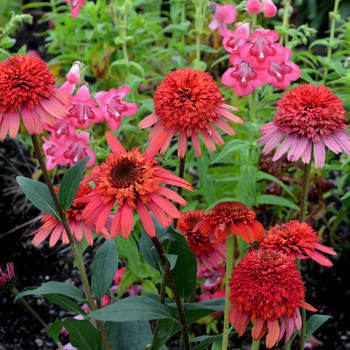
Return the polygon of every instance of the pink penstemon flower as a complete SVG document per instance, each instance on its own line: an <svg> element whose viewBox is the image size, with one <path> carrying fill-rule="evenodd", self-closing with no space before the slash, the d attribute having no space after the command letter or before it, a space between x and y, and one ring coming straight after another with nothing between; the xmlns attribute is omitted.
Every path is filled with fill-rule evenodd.
<svg viewBox="0 0 350 350"><path fill-rule="evenodd" d="M277 12L277 8L272 1L273 0L262 0L262 10L265 17L273 17L275 16Z"/></svg>
<svg viewBox="0 0 350 350"><path fill-rule="evenodd" d="M214 289L218 289L220 286L222 282L225 275L226 271L225 267L221 266L216 262L212 260L211 265L211 269L210 269L205 266L200 266L198 270L197 277L197 278L201 278L206 277L206 278L205 282L200 287L206 290L209 291L214 288Z"/></svg>
<svg viewBox="0 0 350 350"><path fill-rule="evenodd" d="M259 14L261 11L262 5L259 0L249 0L246 6L249 14Z"/></svg>
<svg viewBox="0 0 350 350"><path fill-rule="evenodd" d="M72 4L72 8L71 13L73 18L76 18L79 14L81 10L85 5L85 1L83 0L62 0L66 2L66 3L70 3Z"/></svg>
<svg viewBox="0 0 350 350"><path fill-rule="evenodd" d="M240 57L240 51L241 49L248 39L249 35L250 28L250 24L249 23L245 23L240 26L234 31L232 31L228 29L225 30L224 33L223 45L227 52L231 53L230 58L230 62L234 61L235 58Z"/></svg>
<svg viewBox="0 0 350 350"><path fill-rule="evenodd" d="M315 162L315 167L319 169L323 167L325 160L325 145L333 152L337 154L345 151L350 157L350 137L344 130L348 128L345 117L346 113L341 100L326 87L322 85L318 87L312 84L303 84L285 93L278 102L274 120L266 124L259 129L260 133L266 134L256 142L259 144L266 144L262 151L265 154L271 152L284 137L283 141L273 157L273 161L278 160L289 148L288 159L294 162L301 158L304 163L310 163L313 150Z"/></svg>
<svg viewBox="0 0 350 350"><path fill-rule="evenodd" d="M178 156L184 158L187 148L187 139L191 137L192 143L196 157L201 157L201 146L199 136L201 132L205 144L210 152L216 151L215 142L219 145L223 145L224 141L214 125L221 129L231 136L236 135L231 126L222 118L235 123L243 124L243 121L238 117L227 111L225 109L238 110L234 107L223 103L223 98L217 85L209 74L201 70L195 69L184 68L169 73L157 89L154 99L155 107L155 113L150 115L140 122L137 128L146 129L154 125L149 135L149 139L155 148L161 148L160 153L165 153L174 135L179 133L178 144Z"/></svg>
<svg viewBox="0 0 350 350"><path fill-rule="evenodd" d="M191 185L186 181L172 174L168 171L156 165L158 162L154 157L160 148L154 148L152 144L147 148L146 154L140 154L140 147L135 147L132 152L127 152L115 136L110 132L106 132L107 141L112 150L105 162L92 170L91 174L84 179L83 183L94 181L95 187L93 192L77 201L88 202L83 213L86 224L96 224L97 232L102 229L109 214L114 206L118 206L111 229L111 237L115 238L120 232L126 240L131 232L133 224L133 210L136 210L147 233L152 237L156 236L155 228L150 214L146 206L146 204L162 226L169 227L165 212L174 217L181 216L178 210L166 197L181 204L187 205L186 201L177 193L159 184L170 184L193 190Z"/></svg>
<svg viewBox="0 0 350 350"><path fill-rule="evenodd" d="M288 60L292 57L292 52L289 48L285 48L285 53L286 55L284 60L276 63L272 62L267 69L258 71L259 77L264 81L278 89L284 89L290 86L291 81L297 80L301 75L301 71L299 67L293 62Z"/></svg>
<svg viewBox="0 0 350 350"><path fill-rule="evenodd" d="M80 81L80 77L82 66L81 62L77 61L78 62L74 62L67 75L67 80L70 84L75 85L77 85Z"/></svg>
<svg viewBox="0 0 350 350"><path fill-rule="evenodd" d="M209 27L210 30L213 31L218 28L218 34L223 35L225 30L227 29L227 24L229 24L233 23L236 19L237 15L236 10L235 11L236 7L237 6L228 4L229 5L218 5L220 4L214 2L210 2L210 9L213 16L213 20L210 22Z"/></svg>
<svg viewBox="0 0 350 350"><path fill-rule="evenodd" d="M284 60L286 56L285 49L282 45L275 42L280 39L277 32L273 30L265 30L259 28L254 31L248 38L251 43L245 44L240 51L241 57L244 61L250 63L252 68L255 69L260 70L268 68L271 62L280 62Z"/></svg>
<svg viewBox="0 0 350 350"><path fill-rule="evenodd" d="M122 116L132 116L137 113L138 108L136 103L130 103L121 100L131 91L127 86L124 86L119 89L110 88L109 92L101 91L96 94L95 98L99 105L103 116L107 121L108 125L111 130L116 131L120 127L122 120Z"/></svg>

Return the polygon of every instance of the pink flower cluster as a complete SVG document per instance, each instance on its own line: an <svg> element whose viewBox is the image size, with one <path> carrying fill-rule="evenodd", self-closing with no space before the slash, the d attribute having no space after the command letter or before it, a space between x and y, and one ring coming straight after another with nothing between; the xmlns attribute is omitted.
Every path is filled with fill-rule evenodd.
<svg viewBox="0 0 350 350"><path fill-rule="evenodd" d="M229 58L234 67L227 70L222 77L222 84L233 87L235 92L239 96L245 96L249 95L257 88L267 83L278 89L284 89L288 87L292 81L297 80L301 74L300 68L293 62L289 61L292 55L292 51L278 43L279 37L278 33L272 30L257 29L250 35L250 25L247 23L241 25L237 22L235 31L225 29L223 44L226 50L231 54Z"/></svg>
<svg viewBox="0 0 350 350"><path fill-rule="evenodd" d="M262 10L265 17L273 17L275 16L277 12L277 8L272 1L273 0L262 0L261 4L259 0L249 0L246 6L249 14L259 14Z"/></svg>
<svg viewBox="0 0 350 350"><path fill-rule="evenodd" d="M47 139L43 137L44 142L43 147L44 152L47 159L47 167L50 171L56 164L72 166L87 156L91 157L86 167L90 167L94 164L96 157L94 151L89 148L89 132L77 132L77 128L82 129L88 129L92 123L99 123L106 120L111 130L115 131L121 126L122 116L132 116L137 112L138 108L136 104L123 101L120 100L127 95L130 90L128 87L124 86L117 90L113 88L108 92L102 91L98 92L95 97L96 100L90 98L90 93L87 85L82 85L77 91L76 96L72 96L76 86L80 82L81 62L74 63L67 76L67 81L59 90L68 93L70 105L65 106L68 112L65 118L61 120L57 120L56 124L52 125L42 122L43 128L51 133L51 137Z"/></svg>

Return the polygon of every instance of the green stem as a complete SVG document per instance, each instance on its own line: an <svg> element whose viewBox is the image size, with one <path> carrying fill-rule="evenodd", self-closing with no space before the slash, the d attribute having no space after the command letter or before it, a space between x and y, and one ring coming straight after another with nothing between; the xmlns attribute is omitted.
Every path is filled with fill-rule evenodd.
<svg viewBox="0 0 350 350"><path fill-rule="evenodd" d="M186 152L183 158L180 158L179 171L178 177L179 177L182 179L184 179L185 168L186 156ZM179 186L178 186L177 191L177 195L178 193L181 197L182 196L183 188ZM174 228L176 229L178 220L178 218L174 218L173 223ZM175 205L178 210L180 209L180 203L176 203L176 205Z"/></svg>
<svg viewBox="0 0 350 350"><path fill-rule="evenodd" d="M70 244L76 260L78 268L80 272L85 291L85 294L90 305L89 306L90 310L94 311L96 309L90 286L88 281L81 251L74 236L72 235L67 218L62 209L50 178L39 143L39 138L37 134L31 135L34 148L40 165L43 173L44 178L48 188L57 210L62 223L69 239ZM97 325L102 337L104 343L107 350L111 350L107 335L102 321L96 321Z"/></svg>
<svg viewBox="0 0 350 350"><path fill-rule="evenodd" d="M46 323L26 301L23 297L22 297L18 299L18 300L38 321L45 329L48 333L49 330L49 326ZM12 287L11 291L16 297L19 293L20 294L16 287ZM60 350L64 350L62 344L59 340L56 340L54 339Z"/></svg>
<svg viewBox="0 0 350 350"><path fill-rule="evenodd" d="M295 337L291 336L287 343L285 343L283 350L290 350L291 346L293 342L294 338Z"/></svg>
<svg viewBox="0 0 350 350"><path fill-rule="evenodd" d="M325 85L327 80L327 77L329 69L328 69L330 62L332 54L332 49L335 31L336 16L338 11L338 7L341 0L335 0L334 10L332 16L331 30L330 37L330 44L329 42L327 57L325 70L323 80L323 85Z"/></svg>
<svg viewBox="0 0 350 350"><path fill-rule="evenodd" d="M282 31L283 33L280 38L280 44L282 44L283 46L283 41L285 46L287 46L288 40L288 34L286 33L288 29L289 25L289 9L291 4L291 0L284 0L284 9L283 18Z"/></svg>
<svg viewBox="0 0 350 350"><path fill-rule="evenodd" d="M196 22L195 20L196 26L196 68L199 69L200 67L200 51L201 35L203 32L203 28L205 17L206 12L207 2L206 0L195 0L197 1L193 1L195 5L196 15Z"/></svg>
<svg viewBox="0 0 350 350"><path fill-rule="evenodd" d="M222 350L227 350L228 342L228 337L229 321L228 316L229 318L230 303L229 296L230 292L229 281L232 275L234 264L234 257L235 241L235 237L233 236L226 240L226 248L227 252L226 259L226 282L225 303L224 326L223 330L224 336L223 334Z"/></svg>
<svg viewBox="0 0 350 350"><path fill-rule="evenodd" d="M189 340L187 324L186 320L183 306L182 301L180 296L173 276L167 264L164 256L164 252L160 243L157 237L151 237L152 241L156 249L164 269L164 271L169 282L172 292L173 292L178 311L179 315L179 320L181 325L182 335L186 350L190 350L190 344Z"/></svg>
<svg viewBox="0 0 350 350"><path fill-rule="evenodd" d="M56 18L57 13L56 4L55 5L55 0L50 0L50 1L52 12Z"/></svg>
<svg viewBox="0 0 350 350"><path fill-rule="evenodd" d="M250 123L254 123L255 122L256 106L256 100L257 94L256 90L254 90L250 98L250 120L249 118ZM251 163L252 154L253 150L254 136L253 132L250 130L248 131L249 139L249 146L248 161L248 165L252 164Z"/></svg>
<svg viewBox="0 0 350 350"><path fill-rule="evenodd" d="M184 29L186 17L186 5L185 1L187 0L183 0L182 4L181 17L181 26L183 30L181 35L181 39L182 47L183 49L185 46L185 34ZM181 66L184 67L185 63L184 56L184 52L182 52L181 57Z"/></svg>
<svg viewBox="0 0 350 350"><path fill-rule="evenodd" d="M251 350L259 350L260 342L260 340L257 341L253 340L252 343Z"/></svg>
<svg viewBox="0 0 350 350"><path fill-rule="evenodd" d="M305 340L306 340L305 336L306 328L306 310L305 308L301 308L302 327L301 332L301 338L300 349L303 350L304 350Z"/></svg>

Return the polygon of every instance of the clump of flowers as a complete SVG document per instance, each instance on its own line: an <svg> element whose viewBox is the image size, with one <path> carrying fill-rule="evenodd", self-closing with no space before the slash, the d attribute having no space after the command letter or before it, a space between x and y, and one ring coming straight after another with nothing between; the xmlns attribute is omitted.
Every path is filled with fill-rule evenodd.
<svg viewBox="0 0 350 350"><path fill-rule="evenodd" d="M106 162L93 169L90 175L86 177L83 183L94 182L95 186L94 191L78 200L88 203L83 212L83 217L88 225L96 224L97 233L103 228L110 212L115 205L119 206L114 217L111 229L111 237L114 238L121 232L124 238L128 238L133 226L133 210L136 210L147 233L152 237L156 236L155 228L146 204L161 225L168 228L169 224L165 212L177 219L180 215L178 209L164 197L168 198L182 204L187 205L186 201L174 191L160 185L165 184L176 185L192 191L192 186L186 181L172 174L168 171L156 165L158 161L154 157L158 150L151 144L147 149L145 154L140 154L140 147L135 147L132 152L127 152L112 133L106 132L107 141L113 152L108 155Z"/></svg>
<svg viewBox="0 0 350 350"><path fill-rule="evenodd" d="M210 8L213 18L209 25L209 30L213 31L218 28L218 34L223 35L225 30L227 29L227 24L233 23L236 19L237 15L236 10L235 11L236 7L237 6L228 4L229 5L218 5L220 4L214 2L210 2Z"/></svg>
<svg viewBox="0 0 350 350"><path fill-rule="evenodd" d="M254 325L251 334L254 340L260 340L267 332L266 343L266 347L270 348L276 345L286 333L285 340L286 343L296 329L300 330L302 323L300 312L300 308L303 307L313 311L318 311L304 301L305 289L300 274L297 269L295 263L283 253L269 250L253 250L245 256L242 259L234 269L232 276L229 282L230 290L229 298L232 302L232 306L229 312L229 320L241 337L244 333L251 319Z"/></svg>
<svg viewBox="0 0 350 350"><path fill-rule="evenodd" d="M346 113L341 100L326 87L322 85L318 87L312 84L303 84L285 93L278 102L274 120L261 127L259 130L264 136L258 140L258 144L266 144L262 151L265 154L270 153L285 136L285 138L273 157L273 161L277 160L289 149L288 160L296 161L301 157L303 163L310 163L312 152L314 155L315 163L315 167L319 169L323 167L325 160L325 145L332 151L337 154L345 151L350 157L350 136L343 130L348 128L345 117Z"/></svg>
<svg viewBox="0 0 350 350"><path fill-rule="evenodd" d="M215 262L220 264L225 261L226 257L226 246L224 242L219 242L215 244L210 241L209 238L208 232L194 231L194 227L204 218L204 210L198 211L190 211L182 213L177 223L177 229L181 230L183 234L184 234L191 249L194 253L196 257L197 261L198 271L200 267L200 261L202 261L207 268L211 270Z"/></svg>
<svg viewBox="0 0 350 350"><path fill-rule="evenodd" d="M95 225L86 223L82 216L82 212L86 206L86 201L81 201L80 199L92 193L93 189L90 185L86 184L80 186L71 207L67 210L66 215L72 235L80 242L85 234L88 245L93 246L93 237L92 232L97 232ZM30 235L35 235L32 241L32 245L36 246L45 240L50 235L49 247L53 247L57 242L61 238L63 244L69 244L69 239L62 223L58 222L54 216L46 213L42 213L43 219L40 221L44 224ZM110 229L113 217L111 216L104 221L104 226L99 229L97 233L101 233L106 240L110 238L108 230ZM59 189L55 188L56 193L59 194Z"/></svg>
<svg viewBox="0 0 350 350"><path fill-rule="evenodd" d="M43 129L41 119L50 125L54 125L57 119L62 119L66 116L67 111L63 104L69 104L68 97L64 92L57 90L54 86L55 82L54 77L50 72L46 63L42 60L32 55L30 56L17 55L9 58L5 61L1 61L0 68L0 140L4 140L8 132L11 138L15 138L18 132L21 118L29 134L43 134Z"/></svg>
<svg viewBox="0 0 350 350"><path fill-rule="evenodd" d="M264 228L256 219L256 214L247 206L239 202L221 202L211 209L205 214L203 219L195 226L194 230L198 230L201 232L208 232L210 240L216 243L225 239L229 231L230 231L234 234L240 235L247 243L253 243L255 238L260 242L262 241L263 237Z"/></svg>
<svg viewBox="0 0 350 350"><path fill-rule="evenodd" d="M18 282L17 278L15 274L13 262L7 263L6 270L2 271L1 267L0 270L0 295L5 295L9 293L10 293L11 289L15 288L18 284Z"/></svg>
<svg viewBox="0 0 350 350"><path fill-rule="evenodd" d="M185 68L169 73L157 89L154 99L155 108L155 112L143 120L138 126L141 130L148 128L155 124L148 137L163 154L166 151L174 135L179 133L178 146L178 156L184 159L187 147L187 139L191 137L192 142L196 157L201 157L201 149L199 133L201 133L205 144L211 152L216 151L215 142L219 145L223 145L224 141L214 125L221 129L230 135L235 137L235 133L231 126L223 119L220 116L232 122L242 124L244 123L240 118L227 111L226 109L237 110L236 108L222 103L223 99L219 88L210 75L202 70Z"/></svg>
<svg viewBox="0 0 350 350"><path fill-rule="evenodd" d="M301 223L296 220L292 220L281 225L276 225L268 231L260 245L260 249L267 249L271 251L280 251L284 253L293 260L297 259L305 259L310 258L316 261L320 264L329 267L333 266L332 262L315 250L319 250L332 255L338 255L334 250L319 243L322 239L318 237L315 231L305 222Z"/></svg>

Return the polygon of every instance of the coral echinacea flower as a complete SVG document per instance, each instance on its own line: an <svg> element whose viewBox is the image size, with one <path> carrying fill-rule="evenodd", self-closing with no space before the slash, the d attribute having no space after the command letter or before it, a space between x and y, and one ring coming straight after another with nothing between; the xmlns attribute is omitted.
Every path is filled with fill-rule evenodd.
<svg viewBox="0 0 350 350"><path fill-rule="evenodd" d="M160 148L161 153L165 152L175 134L179 133L178 146L178 153L179 157L184 158L187 147L187 138L191 137L196 157L201 157L201 148L199 134L201 132L205 144L211 152L216 151L215 142L219 145L223 145L224 142L221 136L213 124L224 131L231 136L235 136L235 133L231 126L223 119L220 116L232 122L242 124L244 123L240 118L226 111L226 109L237 110L236 108L222 103L223 99L219 88L211 76L202 70L185 68L168 73L157 90L154 98L155 112L144 119L138 126L142 130L150 127L155 124L149 135L149 140L154 143L156 147Z"/></svg>
<svg viewBox="0 0 350 350"><path fill-rule="evenodd" d="M280 251L284 253L293 260L297 259L305 259L310 258L316 261L320 264L329 267L333 266L332 262L316 251L316 249L332 255L338 255L334 250L319 243L322 239L317 236L315 231L305 222L301 223L296 220L292 220L281 225L276 225L270 229L264 237L264 239L260 245L260 249L267 249L276 251Z"/></svg>
<svg viewBox="0 0 350 350"><path fill-rule="evenodd" d="M274 155L273 161L278 160L290 148L288 155L288 160L295 162L301 157L303 163L310 163L313 149L316 168L321 169L325 162L325 145L333 152L337 154L343 151L350 156L350 136L343 130L348 128L345 117L346 113L341 100L326 87L322 85L318 87L312 84L303 84L285 93L278 102L274 120L259 128L260 133L265 135L256 142L259 144L266 144L262 151L266 155L275 148L280 141L285 138Z"/></svg>
<svg viewBox="0 0 350 350"><path fill-rule="evenodd" d="M279 342L286 332L285 342L288 341L295 329L301 330L302 321L299 308L303 307L313 311L318 311L304 301L305 289L299 272L296 267L295 263L283 253L269 250L254 250L244 256L234 269L232 277L229 282L230 290L229 298L232 303L232 306L229 312L229 321L236 329L241 337L244 333L251 319L254 325L251 332L253 339L258 341L268 332L266 339L266 347L271 348Z"/></svg>
<svg viewBox="0 0 350 350"><path fill-rule="evenodd" d="M154 148L152 144L147 148L146 154L140 154L140 147L135 147L132 152L127 152L113 134L107 131L106 133L107 141L113 152L108 155L106 162L97 167L84 179L83 183L93 181L95 185L94 191L80 200L89 202L83 212L83 217L88 224L96 224L97 232L100 231L113 207L118 206L111 228L111 237L114 238L121 232L124 238L128 238L133 226L133 210L136 210L147 233L154 238L156 234L154 225L146 204L161 225L168 228L169 224L165 212L177 219L180 215L178 209L169 201L165 197L187 206L187 201L173 191L159 184L168 184L182 187L192 191L192 186L186 181L172 174L161 167L156 165L159 161L153 158L160 148Z"/></svg>
<svg viewBox="0 0 350 350"><path fill-rule="evenodd" d="M219 242L225 239L229 231L231 230L232 234L236 234L241 236L246 243L253 243L255 238L260 242L262 241L263 237L264 228L256 219L256 214L247 206L242 203L233 201L231 202L223 202L219 203L205 214L203 220L198 223L194 228L194 230L200 230L200 232L208 232L210 240L215 243Z"/></svg>
<svg viewBox="0 0 350 350"><path fill-rule="evenodd" d="M8 58L6 61L0 61L0 140L4 140L8 131L11 138L15 138L19 130L20 120L21 116L27 131L31 134L39 134L43 133L43 128L40 118L48 124L52 125L56 123L56 118L62 119L69 113L62 104L70 104L68 97L64 92L57 90L54 86L55 82L54 77L50 72L46 63L40 59L34 56L29 56L17 55Z"/></svg>

